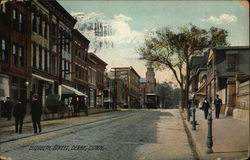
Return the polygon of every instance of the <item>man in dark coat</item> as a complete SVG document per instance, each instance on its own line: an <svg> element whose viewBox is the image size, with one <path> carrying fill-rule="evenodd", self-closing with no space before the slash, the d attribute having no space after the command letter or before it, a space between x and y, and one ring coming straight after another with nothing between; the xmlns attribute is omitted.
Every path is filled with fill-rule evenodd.
<svg viewBox="0 0 250 160"><path fill-rule="evenodd" d="M6 110L7 116L7 120L11 120L11 118L13 107L13 103L11 102L9 97L7 97L6 99L6 103L5 101L4 106Z"/></svg>
<svg viewBox="0 0 250 160"><path fill-rule="evenodd" d="M218 120L219 117L220 111L222 105L222 101L219 97L219 95L216 95L216 99L214 100L215 110L216 108L215 116Z"/></svg>
<svg viewBox="0 0 250 160"><path fill-rule="evenodd" d="M15 130L17 134L18 132L19 130L19 134L23 133L22 132L23 121L26 113L26 105L21 99L17 99L17 103L15 104L13 112L13 116L15 117ZM18 131L18 126L20 125L19 129Z"/></svg>
<svg viewBox="0 0 250 160"><path fill-rule="evenodd" d="M210 107L210 105L208 101L207 102L207 98L206 96L203 102L202 108L204 111L204 118L207 119L208 111Z"/></svg>
<svg viewBox="0 0 250 160"><path fill-rule="evenodd" d="M33 100L31 104L31 113L33 125L34 131L34 133L37 133L37 126L39 130L39 134L42 131L40 121L41 121L42 109L42 105L39 101L38 99L38 95L36 93L33 97Z"/></svg>

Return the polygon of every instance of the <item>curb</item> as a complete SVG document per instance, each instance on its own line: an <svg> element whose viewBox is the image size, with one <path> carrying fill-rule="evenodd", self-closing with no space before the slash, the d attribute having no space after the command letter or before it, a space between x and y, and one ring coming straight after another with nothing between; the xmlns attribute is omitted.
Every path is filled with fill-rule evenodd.
<svg viewBox="0 0 250 160"><path fill-rule="evenodd" d="M187 132L188 142L193 152L194 156L194 160L200 160L204 159L202 157L202 155L199 151L197 145L196 145L193 137L188 127L188 125L186 121L186 117L185 113L180 111L180 116L181 114L183 124L185 128L186 134Z"/></svg>

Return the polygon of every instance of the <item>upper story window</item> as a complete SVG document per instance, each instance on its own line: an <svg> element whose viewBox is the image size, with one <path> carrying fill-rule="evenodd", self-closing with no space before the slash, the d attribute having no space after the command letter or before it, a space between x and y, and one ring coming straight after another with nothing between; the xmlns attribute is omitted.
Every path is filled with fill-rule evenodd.
<svg viewBox="0 0 250 160"><path fill-rule="evenodd" d="M19 19L18 28L19 32L22 32L23 34L24 30L24 22L23 18L24 20L23 15L22 13L19 13Z"/></svg>
<svg viewBox="0 0 250 160"><path fill-rule="evenodd" d="M32 30L33 32L37 32L37 27L36 29L37 23L36 14L33 10L32 15Z"/></svg>
<svg viewBox="0 0 250 160"><path fill-rule="evenodd" d="M1 61L6 63L8 60L8 53L7 55L8 51L7 53L7 47L6 40L2 39L1 42Z"/></svg>
<svg viewBox="0 0 250 160"><path fill-rule="evenodd" d="M5 3L1 5L0 9L1 21L3 24L7 24L8 18L6 17L8 17L7 13L6 4Z"/></svg>
<svg viewBox="0 0 250 160"><path fill-rule="evenodd" d="M17 32L18 30L18 24L17 13L16 9L13 9L12 20L13 18L13 27Z"/></svg>
<svg viewBox="0 0 250 160"><path fill-rule="evenodd" d="M43 32L42 25L43 22L41 14L38 19L38 24L39 22L38 27L39 31L39 35L43 36Z"/></svg>
<svg viewBox="0 0 250 160"><path fill-rule="evenodd" d="M2 13L6 13L6 4L5 3L1 5L1 11Z"/></svg>
<svg viewBox="0 0 250 160"><path fill-rule="evenodd" d="M25 57L24 53L24 49L23 47L16 44L13 44L12 49L12 61L15 66L23 67L24 65Z"/></svg>
<svg viewBox="0 0 250 160"><path fill-rule="evenodd" d="M44 22L44 29L43 27L44 33L44 37L47 38L47 23L48 23L46 19Z"/></svg>
<svg viewBox="0 0 250 160"><path fill-rule="evenodd" d="M16 20L17 16L16 15L16 11L17 10L13 9L13 20Z"/></svg>
<svg viewBox="0 0 250 160"><path fill-rule="evenodd" d="M51 27L52 43L53 44L57 43L56 42L57 34L57 28L56 23L52 22Z"/></svg>

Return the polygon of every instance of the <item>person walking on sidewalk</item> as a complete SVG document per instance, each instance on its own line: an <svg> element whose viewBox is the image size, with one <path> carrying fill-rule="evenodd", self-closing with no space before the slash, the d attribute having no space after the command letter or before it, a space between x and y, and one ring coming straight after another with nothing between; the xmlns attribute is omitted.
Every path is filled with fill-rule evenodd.
<svg viewBox="0 0 250 160"><path fill-rule="evenodd" d="M215 110L215 116L218 120L219 117L220 111L222 105L222 101L219 97L219 95L216 95L216 99L214 100Z"/></svg>
<svg viewBox="0 0 250 160"><path fill-rule="evenodd" d="M5 109L6 107L7 119L8 121L11 120L12 113L13 107L13 103L11 102L9 97L6 97L6 102L4 104Z"/></svg>
<svg viewBox="0 0 250 160"><path fill-rule="evenodd" d="M207 119L208 111L210 107L210 105L208 101L207 102L207 97L205 97L203 103L202 108L204 111L204 118Z"/></svg>
<svg viewBox="0 0 250 160"><path fill-rule="evenodd" d="M18 97L17 102L14 107L13 114L13 115L15 118L15 130L17 134L18 132L18 130L20 135L22 132L23 121L26 113L26 104L19 98ZM19 130L18 129L19 127Z"/></svg>
<svg viewBox="0 0 250 160"><path fill-rule="evenodd" d="M35 135L37 132L37 126L39 130L39 134L42 131L40 121L41 121L42 109L42 104L39 102L38 97L40 97L36 94L33 96L33 100L31 104L31 113L33 125Z"/></svg>

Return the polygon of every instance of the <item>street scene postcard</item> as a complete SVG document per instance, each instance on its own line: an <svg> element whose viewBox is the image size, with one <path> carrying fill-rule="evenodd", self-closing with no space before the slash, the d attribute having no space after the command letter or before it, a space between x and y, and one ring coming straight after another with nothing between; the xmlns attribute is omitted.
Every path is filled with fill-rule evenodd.
<svg viewBox="0 0 250 160"><path fill-rule="evenodd" d="M149 0L0 0L0 160L250 160L250 59L249 36L249 2L242 0L161 0L157 1Z"/></svg>

